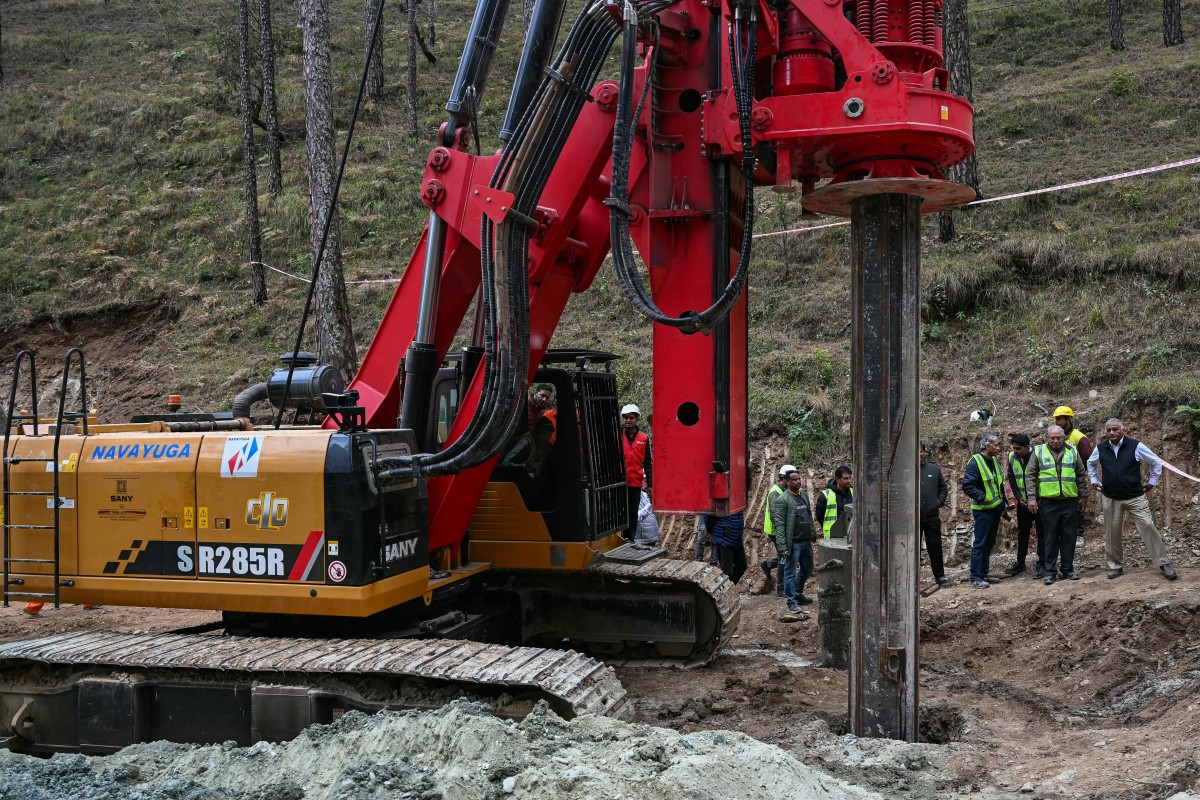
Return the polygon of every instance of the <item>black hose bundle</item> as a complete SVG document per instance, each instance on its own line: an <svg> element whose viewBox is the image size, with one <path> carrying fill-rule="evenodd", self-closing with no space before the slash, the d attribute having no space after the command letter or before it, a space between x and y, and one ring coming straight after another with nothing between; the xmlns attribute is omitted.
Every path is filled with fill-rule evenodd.
<svg viewBox="0 0 1200 800"><path fill-rule="evenodd" d="M484 373L480 399L464 433L440 452L377 460L381 482L400 482L427 476L452 474L488 461L511 438L521 420L520 409L528 386L530 362L528 239L536 224L531 220L553 168L621 28L606 9L605 0L591 0L572 28L562 48L502 152L488 187L511 193L514 199L508 214L497 224L484 215L481 225L481 291L484 326Z"/></svg>
<svg viewBox="0 0 1200 800"><path fill-rule="evenodd" d="M630 112L637 33L637 21L628 2L623 26L624 36L616 127L614 134L611 194L606 202L610 208L610 227L613 258L619 282L636 309L654 322L679 329L685 333L705 332L724 320L740 296L747 280L752 243L754 214L753 173L755 164L750 123L753 101L757 21L755 5L735 9L735 19L730 31L729 47L734 94L743 148L742 168L746 187L743 233L737 269L728 284L710 308L700 312L690 311L679 317L668 316L657 306L642 279L633 251L629 229L629 218L632 212L629 202L629 170L637 120L641 115L648 89L653 81L656 64L652 58L636 113L631 116Z"/></svg>

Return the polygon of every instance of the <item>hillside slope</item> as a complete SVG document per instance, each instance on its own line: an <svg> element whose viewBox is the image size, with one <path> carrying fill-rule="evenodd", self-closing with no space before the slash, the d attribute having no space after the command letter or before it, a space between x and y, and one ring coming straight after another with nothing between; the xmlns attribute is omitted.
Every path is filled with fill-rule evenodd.
<svg viewBox="0 0 1200 800"><path fill-rule="evenodd" d="M231 8L226 2L35 0L4 7L3 54L6 82L0 97L0 323L11 352L36 342L47 364L69 343L86 344L105 415L117 419L171 391L183 394L188 407L227 406L239 389L260 379L292 341L306 287L301 280L272 271L267 306L252 305L241 233L240 164ZM1058 403L1075 404L1086 429L1110 413L1152 409L1187 460L1195 457L1186 419L1171 416L1177 403L1200 406L1197 255L1200 251L1200 168L1190 167L1129 180L984 205L958 215L958 239L942 245L928 223L924 245L923 426L936 446L960 451L974 434L965 417L973 407L996 407L999 430L1030 430ZM1196 0L1184 3L1186 45L1162 48L1160 5L1147 0L1125 4L1126 52L1107 48L1105 4L1095 0L1010 3L972 3L979 167L985 198L1194 157L1200 121L1200 50ZM849 304L846 228L760 239L751 282L753 435L789 437L792 458L821 470L848 456ZM356 134L341 204L345 270L350 286L361 356L425 219L415 189L474 5L464 0L438 3L437 65L422 64L419 99L424 132L416 140L403 133L402 15L388 16L386 96L364 112ZM301 276L309 266L299 34L292 5L276 4L285 183L281 198L262 197L266 261L283 272ZM555 338L557 346L603 346L627 357L617 367L623 395L649 406L648 324L637 317L605 272L590 292L575 299ZM360 6L336 4L334 81L342 136L359 74L363 34ZM518 48L510 30L485 102L484 149L493 146ZM797 198L760 192L760 232L797 228Z"/></svg>

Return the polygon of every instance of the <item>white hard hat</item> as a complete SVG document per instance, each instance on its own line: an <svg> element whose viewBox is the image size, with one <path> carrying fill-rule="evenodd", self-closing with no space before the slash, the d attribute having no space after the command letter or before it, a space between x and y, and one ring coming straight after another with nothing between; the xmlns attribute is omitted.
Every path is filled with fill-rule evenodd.
<svg viewBox="0 0 1200 800"><path fill-rule="evenodd" d="M631 413L640 416L640 410L638 406L634 404L630 403L625 405L621 410L620 414L623 416Z"/></svg>
<svg viewBox="0 0 1200 800"><path fill-rule="evenodd" d="M779 470L779 477L786 477L790 472L797 471L797 467L790 464L786 464L781 466Z"/></svg>

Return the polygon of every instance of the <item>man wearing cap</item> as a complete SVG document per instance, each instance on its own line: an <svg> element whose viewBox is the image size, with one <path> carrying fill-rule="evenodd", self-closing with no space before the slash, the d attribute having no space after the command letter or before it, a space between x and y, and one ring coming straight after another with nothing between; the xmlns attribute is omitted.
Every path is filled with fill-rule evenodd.
<svg viewBox="0 0 1200 800"><path fill-rule="evenodd" d="M925 540L931 570L937 583L943 585L951 582L945 576L942 549L942 538L940 510L945 504L948 494L947 486L940 467L930 459L927 446L922 442L920 452L920 528Z"/></svg>
<svg viewBox="0 0 1200 800"><path fill-rule="evenodd" d="M623 534L628 542L633 540L637 522L641 491L645 490L650 496L652 484L652 456L649 436L639 429L640 409L636 404L626 404L621 410L621 414L623 429L621 437L627 481L627 503L629 526Z"/></svg>
<svg viewBox="0 0 1200 800"><path fill-rule="evenodd" d="M1008 468L1007 479L1017 511L1018 536L1017 541L1017 557L1015 563L1004 571L1007 576L1014 576L1025 571L1030 535L1036 523L1036 516L1027 507L1028 500L1026 479L1032 451L1029 436L1023 433L1010 434L1011 450L1008 457ZM1043 578L1045 574L1045 539L1039 528L1036 533L1036 556L1035 577Z"/></svg>
<svg viewBox="0 0 1200 800"><path fill-rule="evenodd" d="M1122 530L1125 511L1129 512L1152 560L1168 580L1176 580L1177 574L1168 559L1161 535L1153 522L1147 498L1161 476L1162 462L1146 445L1127 435L1121 419L1111 418L1105 424L1105 437L1086 463L1090 482L1102 493L1105 528L1105 553L1108 564L1107 578L1118 578L1123 572L1123 553ZM1142 482L1141 464L1149 464L1150 470L1147 480Z"/></svg>
<svg viewBox="0 0 1200 800"><path fill-rule="evenodd" d="M775 528L771 515L771 506L775 499L787 490L787 477L790 472L796 471L796 466L789 464L784 464L779 470L776 483L770 488L764 508L763 531L770 540L772 549L775 549ZM785 566L784 559L778 555L760 561L760 568L764 571L765 578L763 594L767 594L774 588L779 596L784 596L784 572Z"/></svg>
<svg viewBox="0 0 1200 800"><path fill-rule="evenodd" d="M1082 462L1086 464L1090 457L1094 447L1090 439L1074 426L1074 412L1070 406L1061 405L1054 410L1053 416L1056 425L1062 427L1066 436L1066 443L1075 447ZM1082 546L1084 537L1086 521L1085 514L1080 511L1077 522L1077 546Z"/></svg>

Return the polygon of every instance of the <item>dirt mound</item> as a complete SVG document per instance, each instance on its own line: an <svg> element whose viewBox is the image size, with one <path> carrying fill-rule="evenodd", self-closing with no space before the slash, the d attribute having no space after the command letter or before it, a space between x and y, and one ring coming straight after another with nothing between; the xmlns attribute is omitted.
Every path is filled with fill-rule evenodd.
<svg viewBox="0 0 1200 800"><path fill-rule="evenodd" d="M161 742L134 746L108 757L58 756L48 761L0 753L0 796L13 800L71 797L80 800L203 800L231 798L250 800L372 800L376 798L453 798L459 800L511 797L535 800L590 800L600 797L652 800L757 800L813 800L880 797L812 770L777 748L729 731L707 731L684 735L668 730L595 717L566 722L541 707L520 723L491 717L481 706L461 701L432 712L384 713L373 717L351 712L331 726L314 726L293 742L279 745L260 743L249 748L175 745Z"/></svg>
<svg viewBox="0 0 1200 800"><path fill-rule="evenodd" d="M39 317L0 332L0 336L8 343L7 360L0 372L0 396L6 405L10 390L13 357L19 350L31 350L37 357L39 414L53 417L58 405L64 357L70 347L81 347L87 359L88 407L101 410L101 422L126 421L135 413L162 409L174 367L154 364L138 356L178 315L178 310L165 299L142 302L116 303ZM68 410L79 406L78 367L76 362L68 392ZM24 364L24 379L18 389L18 408L29 406L28 364Z"/></svg>

